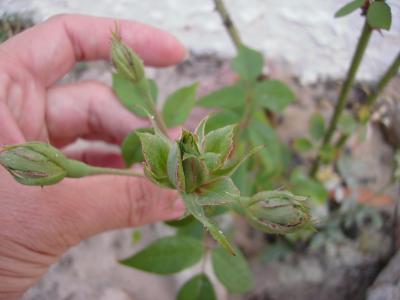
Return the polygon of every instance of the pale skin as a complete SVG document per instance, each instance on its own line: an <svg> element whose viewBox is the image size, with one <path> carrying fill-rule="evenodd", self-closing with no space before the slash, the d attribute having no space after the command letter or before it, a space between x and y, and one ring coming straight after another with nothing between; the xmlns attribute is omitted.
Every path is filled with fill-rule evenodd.
<svg viewBox="0 0 400 300"><path fill-rule="evenodd" d="M121 106L109 86L94 81L60 85L55 83L79 61L109 59L110 34L116 20L76 15L61 15L52 18L12 38L0 46L0 145L21 143L32 140L46 141L58 147L64 147L79 138L102 140L118 145L131 130L148 125L147 121L135 117ZM144 178L108 176L96 176L80 179L66 179L56 185L42 188L23 186L15 182L8 172L0 167L0 300L20 299L24 292L41 278L51 264L55 263L68 248L93 235L112 229L139 226L157 221L177 218L183 214L184 207L175 192L158 188ZM134 21L118 21L122 39L142 57L146 65L160 67L176 64L183 60L186 52L183 46L171 35L158 29ZM121 158L117 155L92 149L67 153L72 157L92 164L112 166L121 166Z"/></svg>

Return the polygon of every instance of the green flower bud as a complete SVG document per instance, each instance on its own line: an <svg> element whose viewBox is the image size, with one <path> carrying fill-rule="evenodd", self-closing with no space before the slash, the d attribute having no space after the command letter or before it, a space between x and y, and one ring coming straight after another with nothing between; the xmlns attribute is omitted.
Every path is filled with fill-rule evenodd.
<svg viewBox="0 0 400 300"><path fill-rule="evenodd" d="M0 152L0 165L6 168L13 177L20 183L26 185L33 185L40 186L51 185L57 183L66 177L71 178L78 178L91 175L100 174L127 175L132 176L137 176L126 170L105 168L90 166L78 161L69 159L59 150L48 144L40 142L30 142L22 144L5 146Z"/></svg>
<svg viewBox="0 0 400 300"><path fill-rule="evenodd" d="M247 219L252 226L261 231L269 233L284 234L290 233L300 229L309 229L313 227L313 223L310 215L309 208L305 202L306 198L300 196L296 196L289 192L285 191L265 191L256 194L244 203L244 211Z"/></svg>
<svg viewBox="0 0 400 300"><path fill-rule="evenodd" d="M114 65L118 73L134 82L139 82L145 76L143 63L139 56L130 48L122 42L121 38L117 32L113 32L111 40L111 58Z"/></svg>
<svg viewBox="0 0 400 300"><path fill-rule="evenodd" d="M177 190L181 192L185 192L185 177L182 164L182 159L180 149L178 143L174 143L169 151L167 165L167 170L168 176L170 181Z"/></svg>
<svg viewBox="0 0 400 300"><path fill-rule="evenodd" d="M179 146L181 150L182 155L184 159L189 156L194 156L199 157L200 153L197 136L191 132L184 129L183 129L181 138L179 141Z"/></svg>
<svg viewBox="0 0 400 300"><path fill-rule="evenodd" d="M55 153L50 145L32 142L24 144L12 146L6 146L0 153L0 164L8 170L19 183L27 185L47 185L54 184L62 180L67 175L67 171L57 162L63 159L66 159L62 153L55 149Z"/></svg>
<svg viewBox="0 0 400 300"><path fill-rule="evenodd" d="M183 129L181 138L178 143L181 152L183 173L184 175L185 187L185 191L189 193L193 192L199 187L206 181L208 176L208 172L206 164L204 160L201 156L200 148L198 144L198 137L193 133Z"/></svg>
<svg viewBox="0 0 400 300"><path fill-rule="evenodd" d="M205 183L208 177L208 173L206 165L203 160L202 160L197 157L192 156L187 158L182 161L183 169L185 180L185 188L187 193L192 193L197 189L204 183Z"/></svg>

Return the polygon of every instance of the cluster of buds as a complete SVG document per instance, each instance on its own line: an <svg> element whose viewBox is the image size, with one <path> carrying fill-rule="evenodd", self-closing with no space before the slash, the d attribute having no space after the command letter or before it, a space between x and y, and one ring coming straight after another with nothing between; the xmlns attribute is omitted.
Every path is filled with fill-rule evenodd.
<svg viewBox="0 0 400 300"><path fill-rule="evenodd" d="M239 166L243 159L239 160L230 160L229 158L233 150L233 145L235 125L230 125L210 132L205 135L206 118L200 124L194 133L183 129L181 137L178 141L171 141L159 131L156 130L154 134L137 132L141 142L144 159L144 169L145 175L158 185L169 188L175 189L182 193L187 194L194 193L202 197L210 197L212 193L217 193L222 192L221 198L227 198L229 194L234 195L238 195L238 191L229 177ZM230 186L230 190L221 190L221 185ZM209 201L203 200L211 205L214 204Z"/></svg>
<svg viewBox="0 0 400 300"><path fill-rule="evenodd" d="M154 133L137 132L141 142L144 159L144 174L157 185L178 190L186 204L187 211L197 219L208 229L215 239L223 245L232 255L235 251L223 234L206 215L204 208L209 206L239 204L245 216L251 225L257 229L269 233L285 234L301 229L313 228L308 206L306 206L304 197L297 196L285 191L276 191L260 192L251 197L241 197L238 189L233 182L230 177L243 161L259 149L255 149L244 157L237 159L231 159L234 146L236 125L230 125L205 133L207 117L199 125L195 133L183 129L181 137L178 141L172 141L159 130L156 125ZM95 167L87 165L79 161L68 159L62 152L48 144L40 142L29 142L24 144L5 146L0 152L0 164L8 170L19 183L26 185L44 186L57 183L66 177L75 178L98 174L136 175L129 171Z"/></svg>
<svg viewBox="0 0 400 300"><path fill-rule="evenodd" d="M232 252L232 248L219 230L215 228L205 214L203 208L208 206L238 204L242 207L243 213L251 225L257 229L268 233L285 234L301 229L313 228L309 209L306 205L304 197L297 196L285 191L278 191L260 192L250 198L240 197L240 193L230 177L245 159L257 151L257 147L244 157L237 159L231 159L235 137L235 125L231 125L217 129L205 134L206 118L200 124L194 133L184 130L179 140L173 142L156 130L154 134L148 133L138 133L142 146L144 158L144 171L147 177L157 184L161 186L178 190L182 195L188 211L208 228L213 236L224 245L227 250Z"/></svg>

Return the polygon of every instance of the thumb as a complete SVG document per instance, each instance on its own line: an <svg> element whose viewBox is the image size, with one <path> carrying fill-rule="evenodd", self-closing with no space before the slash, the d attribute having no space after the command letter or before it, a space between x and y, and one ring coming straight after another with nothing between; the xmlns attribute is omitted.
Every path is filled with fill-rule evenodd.
<svg viewBox="0 0 400 300"><path fill-rule="evenodd" d="M113 176L94 176L81 179L66 179L57 185L44 187L45 188L18 186L18 190L25 190L23 194L27 195L23 201L16 201L21 209L18 214L20 219L26 221L15 224L15 230L29 234L28 238L18 234L19 237L24 238L24 243L34 243L28 247L55 254L60 254L80 241L98 233L113 229L127 227L138 226L158 221L177 218L183 214L184 210L183 202L178 198L176 191L159 188L145 178L133 178ZM32 192L27 190L32 188Z"/></svg>
<svg viewBox="0 0 400 300"><path fill-rule="evenodd" d="M139 226L159 221L177 218L183 214L184 206L175 191L160 188L145 178L133 178L114 176L96 176L78 180L67 180L64 185L44 191L50 195L43 195L46 199L53 195L62 195L56 202L49 215L58 215L61 221L59 230L70 237L70 242L75 243L101 232L118 228Z"/></svg>
<svg viewBox="0 0 400 300"><path fill-rule="evenodd" d="M76 180L71 179L62 181L60 184L43 188L23 186L15 182L5 170L0 167L0 299L19 299L23 292L35 283L47 269L63 252L80 241L100 232L121 227L137 226L160 220L164 220L179 217L183 212L184 208L175 191L158 188L144 178L131 178L111 176L99 176Z"/></svg>

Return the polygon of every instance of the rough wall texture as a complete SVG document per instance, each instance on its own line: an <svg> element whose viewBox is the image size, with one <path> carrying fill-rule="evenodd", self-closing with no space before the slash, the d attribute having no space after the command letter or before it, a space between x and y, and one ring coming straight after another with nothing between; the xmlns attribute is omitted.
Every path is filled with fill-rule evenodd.
<svg viewBox="0 0 400 300"><path fill-rule="evenodd" d="M239 27L245 42L263 51L267 57L285 67L287 66L304 81L313 81L320 77L340 78L344 76L362 25L363 20L355 13L348 17L336 20L333 17L334 12L349 0L304 0L300 1L286 0L226 0L226 3ZM233 55L233 49L217 15L213 10L212 0L153 0L149 1L131 0L0 0L0 12L11 11L34 10L36 19L40 20L55 14L68 12L135 19L167 29L176 35L192 50L198 53L207 52L216 52L223 56ZM392 6L393 22L391 32L375 33L365 61L358 76L359 79L372 80L385 69L400 48L400 0L386 0Z"/></svg>

